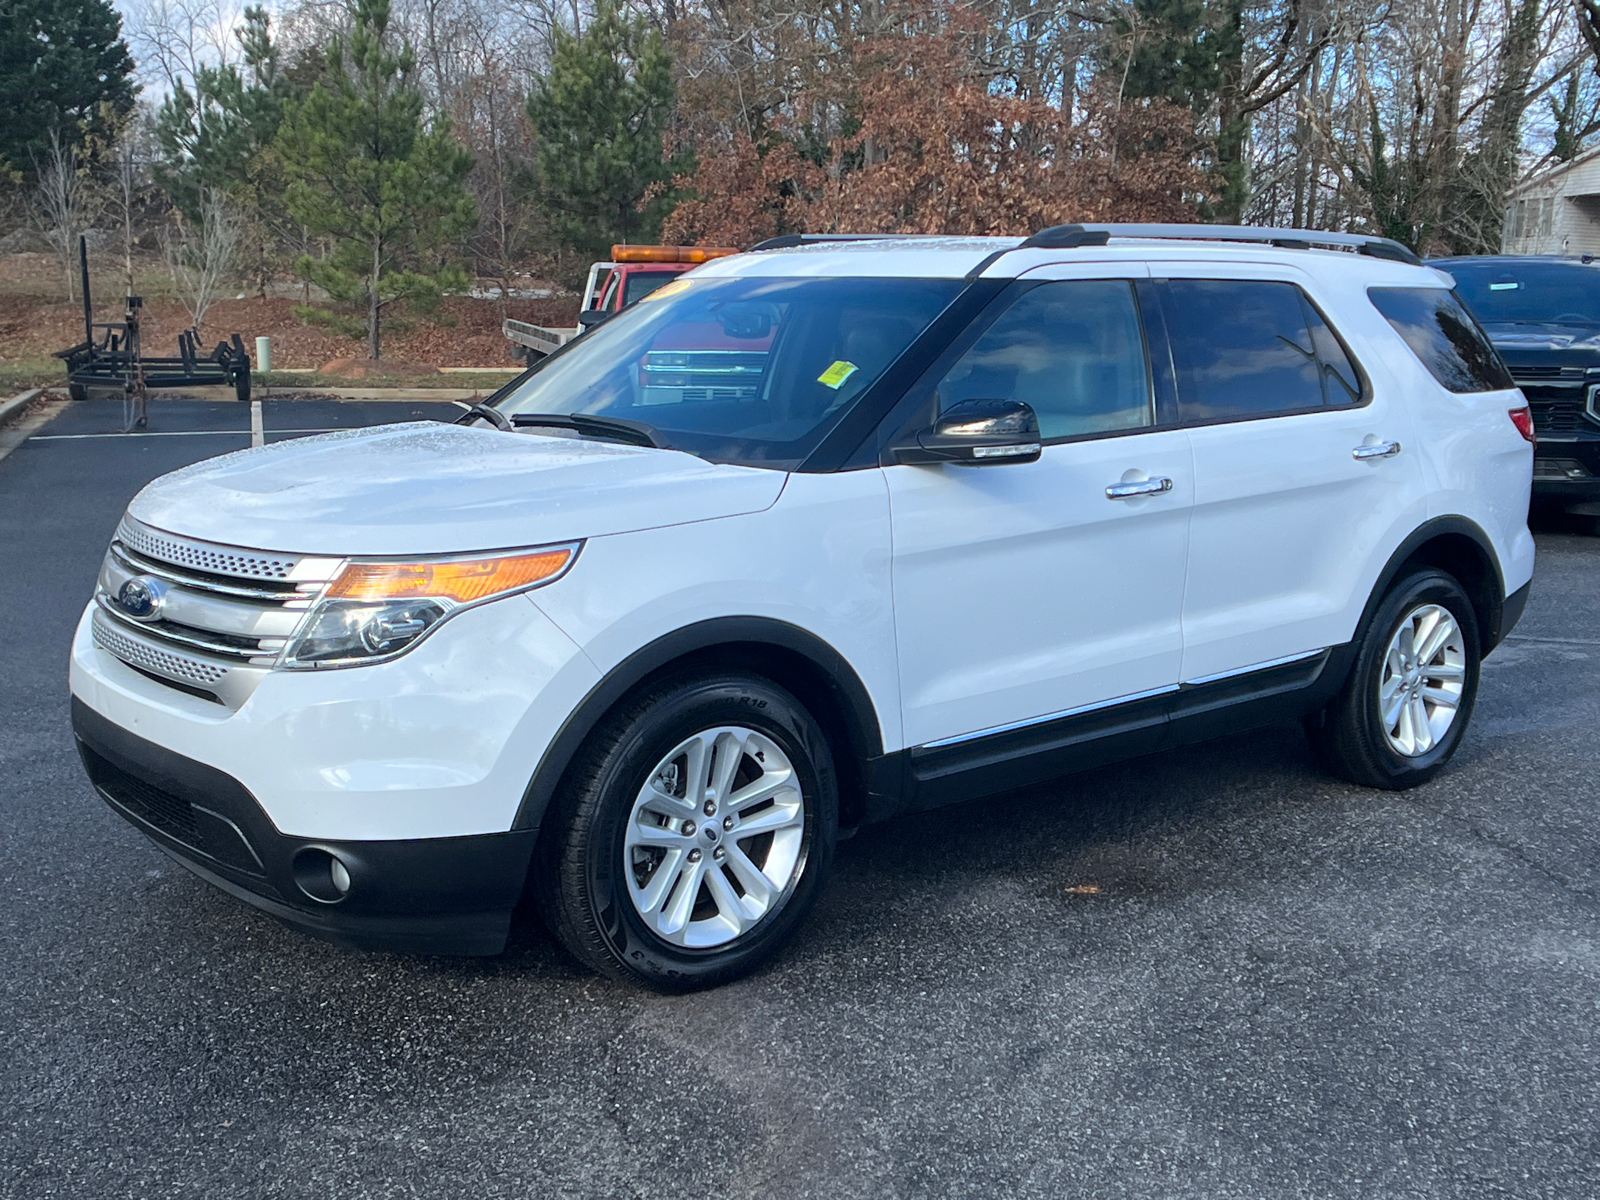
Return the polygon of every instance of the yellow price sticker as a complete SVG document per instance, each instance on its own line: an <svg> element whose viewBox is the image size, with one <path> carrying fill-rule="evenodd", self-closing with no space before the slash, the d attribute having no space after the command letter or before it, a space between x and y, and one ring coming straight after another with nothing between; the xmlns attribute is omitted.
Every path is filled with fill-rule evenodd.
<svg viewBox="0 0 1600 1200"><path fill-rule="evenodd" d="M836 360L818 377L818 381L833 390L838 390L858 369L856 364L842 360Z"/></svg>

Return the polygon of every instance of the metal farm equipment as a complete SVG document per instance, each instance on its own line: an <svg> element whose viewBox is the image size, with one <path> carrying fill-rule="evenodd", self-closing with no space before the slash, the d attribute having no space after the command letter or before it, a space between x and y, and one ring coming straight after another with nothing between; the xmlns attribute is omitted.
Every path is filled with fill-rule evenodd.
<svg viewBox="0 0 1600 1200"><path fill-rule="evenodd" d="M126 428L143 427L147 422L147 389L232 385L240 402L250 400L251 361L239 334L233 334L230 342L219 342L209 355L201 356L198 331L188 328L179 335L177 356L153 357L142 354L140 335L141 297L129 295L121 322L93 322L85 239L79 238L85 325L85 341L54 354L66 362L69 394L75 400L86 400L90 387L120 391L124 399Z"/></svg>

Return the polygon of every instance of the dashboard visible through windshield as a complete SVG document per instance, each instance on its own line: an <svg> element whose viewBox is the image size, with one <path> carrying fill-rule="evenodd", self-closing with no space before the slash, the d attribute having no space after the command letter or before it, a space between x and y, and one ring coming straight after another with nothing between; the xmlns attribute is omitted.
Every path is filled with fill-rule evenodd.
<svg viewBox="0 0 1600 1200"><path fill-rule="evenodd" d="M961 280L913 278L776 278L762 276L674 280L551 356L494 403L502 413L588 415L646 424L659 444L719 461L784 468L795 467L962 290Z"/></svg>

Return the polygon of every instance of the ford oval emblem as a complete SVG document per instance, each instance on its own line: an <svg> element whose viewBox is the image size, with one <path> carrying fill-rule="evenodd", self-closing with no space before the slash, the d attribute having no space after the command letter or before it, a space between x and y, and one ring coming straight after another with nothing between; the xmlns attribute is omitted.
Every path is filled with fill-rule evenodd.
<svg viewBox="0 0 1600 1200"><path fill-rule="evenodd" d="M167 586L158 579L148 576L130 578L122 584L116 596L116 603L123 612L136 620L150 621L158 618L168 591Z"/></svg>

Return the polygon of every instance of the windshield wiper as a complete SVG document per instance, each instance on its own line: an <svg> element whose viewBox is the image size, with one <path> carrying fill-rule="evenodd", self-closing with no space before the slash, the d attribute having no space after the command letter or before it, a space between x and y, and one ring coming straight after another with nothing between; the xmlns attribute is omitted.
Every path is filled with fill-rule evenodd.
<svg viewBox="0 0 1600 1200"><path fill-rule="evenodd" d="M463 401L453 401L466 407L466 411L454 423L461 424L474 419L484 419L501 431L511 431L514 427L502 412L485 403L467 403Z"/></svg>
<svg viewBox="0 0 1600 1200"><path fill-rule="evenodd" d="M665 448L653 427L645 423L621 418L596 416L590 414L516 413L511 416L511 425L518 428L531 427L548 427L569 429L593 437L609 439L649 448Z"/></svg>

